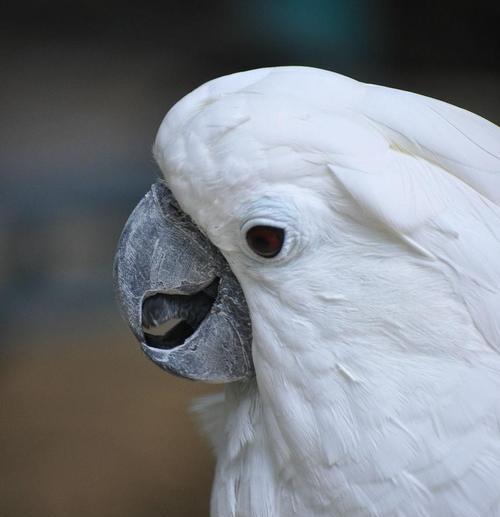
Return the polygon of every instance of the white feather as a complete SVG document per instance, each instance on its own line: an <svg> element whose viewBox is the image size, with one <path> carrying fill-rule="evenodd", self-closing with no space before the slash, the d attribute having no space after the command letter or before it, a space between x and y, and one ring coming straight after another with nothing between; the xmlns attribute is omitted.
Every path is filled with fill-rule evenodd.
<svg viewBox="0 0 500 517"><path fill-rule="evenodd" d="M499 517L500 506L500 129L482 118L439 101L400 91L360 83L332 73L299 66L244 72L212 81L184 98L167 114L158 134L154 153L177 200L225 255L244 289L252 319L256 381L229 386L215 428L218 459L211 514L218 517L307 516L429 516ZM277 260L258 260L246 247L241 225L257 216L286 226L287 242Z"/></svg>

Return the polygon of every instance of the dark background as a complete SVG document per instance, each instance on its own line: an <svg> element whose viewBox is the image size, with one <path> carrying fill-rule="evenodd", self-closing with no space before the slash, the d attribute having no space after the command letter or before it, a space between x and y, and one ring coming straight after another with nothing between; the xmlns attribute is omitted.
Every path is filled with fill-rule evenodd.
<svg viewBox="0 0 500 517"><path fill-rule="evenodd" d="M212 464L209 452L186 411L192 397L210 388L170 377L143 359L115 309L111 281L112 260L117 238L129 212L158 174L150 150L157 128L170 105L199 84L220 75L261 66L298 64L327 68L362 80L415 91L457 104L500 123L500 2L460 2L323 0L235 1L140 4L75 0L71 2L6 2L0 14L0 88L1 110L0 149L0 517L207 516Z"/></svg>

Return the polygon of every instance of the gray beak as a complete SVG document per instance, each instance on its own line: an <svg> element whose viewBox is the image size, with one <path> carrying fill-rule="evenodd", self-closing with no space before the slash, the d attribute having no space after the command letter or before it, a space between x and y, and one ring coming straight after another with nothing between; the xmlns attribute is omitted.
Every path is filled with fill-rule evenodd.
<svg viewBox="0 0 500 517"><path fill-rule="evenodd" d="M148 357L163 369L180 376L211 382L232 382L253 376L254 372L251 356L251 325L246 301L240 286L221 253L198 229L188 216L181 211L171 193L163 183L155 183L133 211L125 226L118 245L114 268L115 287L122 314Z"/></svg>

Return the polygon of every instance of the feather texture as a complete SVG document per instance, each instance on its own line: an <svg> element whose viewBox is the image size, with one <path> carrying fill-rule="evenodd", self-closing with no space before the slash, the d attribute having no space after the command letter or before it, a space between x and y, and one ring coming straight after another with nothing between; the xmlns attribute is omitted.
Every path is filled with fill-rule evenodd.
<svg viewBox="0 0 500 517"><path fill-rule="evenodd" d="M213 424L218 461L212 500L213 517L313 516L500 517L500 129L484 119L443 102L409 93L361 83L329 72L296 66L251 71L217 79L197 89L173 107L161 125L155 146L156 157L177 200L226 257L244 289L252 319L256 381L228 386ZM264 221L286 228L285 249L273 260L258 259L247 249L241 228L253 221Z"/></svg>

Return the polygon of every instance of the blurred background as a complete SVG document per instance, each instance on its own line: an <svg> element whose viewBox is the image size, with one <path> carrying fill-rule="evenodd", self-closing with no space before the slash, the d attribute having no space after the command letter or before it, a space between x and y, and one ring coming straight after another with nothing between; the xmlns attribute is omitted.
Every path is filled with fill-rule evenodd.
<svg viewBox="0 0 500 517"><path fill-rule="evenodd" d="M187 411L191 398L214 389L171 377L144 359L117 311L113 298L111 270L115 246L126 217L158 174L150 148L162 117L175 101L200 84L219 75L262 66L299 64L327 68L361 80L414 91L452 102L500 124L500 2L475 3L381 0L303 0L133 3L86 0L25 2L5 2L0 19L1 112L0 145L0 449L0 517L100 517L207 516L212 468L211 455Z"/></svg>

